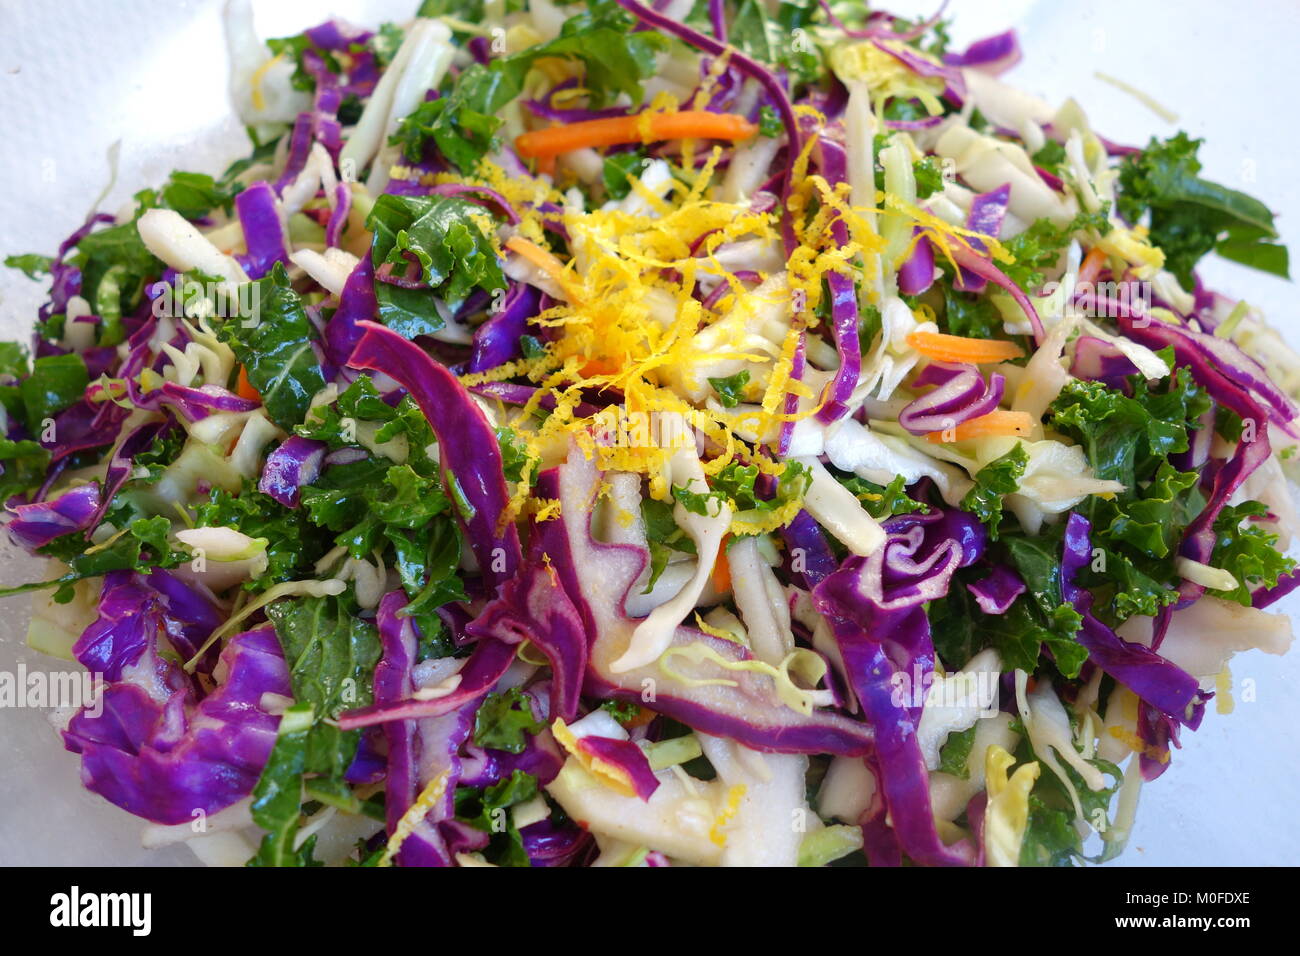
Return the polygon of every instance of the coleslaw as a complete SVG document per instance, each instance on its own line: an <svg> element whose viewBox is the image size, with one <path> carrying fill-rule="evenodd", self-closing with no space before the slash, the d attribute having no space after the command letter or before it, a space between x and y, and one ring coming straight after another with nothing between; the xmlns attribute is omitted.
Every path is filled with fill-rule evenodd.
<svg viewBox="0 0 1300 956"><path fill-rule="evenodd" d="M204 863L270 866L1068 865L1109 860L1124 850L1143 784L1158 777L1208 705L1230 711L1233 653L1288 650L1291 621L1267 608L1296 585L1289 478L1300 429L1300 360L1249 305L1204 288L1196 266L1209 253L1285 277L1289 262L1267 205L1200 176L1199 142L1182 133L1132 148L1104 138L1073 100L1054 108L1003 80L1021 55L1012 31L951 50L942 13L915 23L851 2L694 0L424 0L412 21L367 30L333 19L293 37L259 40L247 0L226 4L232 97L252 150L221 175L179 171L116 213L95 213L56 250L5 261L52 285L30 346L0 342L0 490L9 538L46 562L33 593L29 646L94 674L96 698L59 724L86 788L145 821L147 844L187 840Z"/></svg>

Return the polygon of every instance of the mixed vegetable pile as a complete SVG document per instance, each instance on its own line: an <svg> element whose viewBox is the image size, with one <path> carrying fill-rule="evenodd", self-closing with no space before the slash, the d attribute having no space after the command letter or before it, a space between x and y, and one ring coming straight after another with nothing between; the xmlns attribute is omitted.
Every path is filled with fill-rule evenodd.
<svg viewBox="0 0 1300 956"><path fill-rule="evenodd" d="M412 22L368 31L334 20L284 40L258 41L246 1L227 6L234 97L254 148L220 177L181 171L116 214L95 214L50 256L11 256L6 263L53 282L31 347L0 345L1 487L10 538L47 562L36 595L29 644L95 673L100 696L61 727L87 788L148 821L151 845L187 838L202 860L260 865L1056 865L1114 857L1130 833L1140 785L1163 772L1181 731L1230 706L1232 653L1288 648L1290 621L1264 609L1300 581L1284 553L1295 521L1285 478L1300 437L1300 362L1251 308L1203 288L1195 268L1208 252L1285 276L1288 258L1264 204L1201 177L1197 142L1180 133L1137 150L1103 139L1072 100L1055 110L998 79L1020 56L1011 32L953 51L940 18L912 23L854 2L426 0Z"/></svg>

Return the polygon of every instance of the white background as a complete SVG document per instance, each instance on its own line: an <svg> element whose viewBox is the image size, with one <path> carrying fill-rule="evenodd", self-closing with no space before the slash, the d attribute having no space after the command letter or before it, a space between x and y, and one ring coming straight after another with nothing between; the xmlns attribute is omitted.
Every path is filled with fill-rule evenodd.
<svg viewBox="0 0 1300 956"><path fill-rule="evenodd" d="M121 140L120 176L103 208L115 210L143 185L158 185L174 167L218 173L248 145L226 102L227 67L217 2L164 0L0 0L0 253L49 252L81 222L108 180L107 148ZM1142 144L1152 132L1165 137L1180 127L1208 140L1201 152L1206 176L1257 195L1279 213L1282 236L1300 256L1300 200L1293 98L1299 85L1300 8L1283 0L1252 0L1232 5L1206 0L1128 0L983 2L955 0L950 9L959 43L1017 25L1026 55L1011 80L1055 104L1071 94L1083 104L1097 129L1117 141ZM1167 774L1143 791L1135 834L1120 864L1293 864L1300 855L1300 771L1300 652L1281 659L1252 652L1233 661L1234 678L1255 681L1256 702L1239 702L1231 717L1209 713L1200 732L1187 735ZM77 758L65 752L40 711L0 708L0 864L105 864L190 862L185 849L145 853L138 845L140 822L77 786ZM293 33L334 13L366 25L410 17L418 0L325 0L319 3L262 0L257 6L259 32L273 37ZM1300 327L1292 284L1221 262L1208 262L1202 272L1209 284L1265 308L1293 345L1300 345ZM45 289L8 270L0 279L0 338L25 337ZM29 601L20 597L0 601L0 671L37 656L23 647ZM1177 125L1166 124L1134 100L1093 77L1097 69L1137 86L1180 115ZM6 544L0 544L0 585L35 578L40 569ZM930 9L908 1L891 7L902 14Z"/></svg>

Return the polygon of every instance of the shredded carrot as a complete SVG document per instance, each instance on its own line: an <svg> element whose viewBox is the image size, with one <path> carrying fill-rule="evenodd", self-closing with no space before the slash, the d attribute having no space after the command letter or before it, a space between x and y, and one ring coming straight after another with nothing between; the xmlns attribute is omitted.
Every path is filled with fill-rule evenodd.
<svg viewBox="0 0 1300 956"><path fill-rule="evenodd" d="M260 402L262 401L261 395L251 383L247 375L246 368L241 365L239 371L236 388L236 393L239 397L250 400Z"/></svg>
<svg viewBox="0 0 1300 956"><path fill-rule="evenodd" d="M695 139L717 139L733 141L748 139L757 133L757 126L740 115L693 110L677 112L647 112L636 115L589 120L532 131L518 136L515 141L516 150L524 158L552 156L587 148L688 138Z"/></svg>
<svg viewBox="0 0 1300 956"><path fill-rule="evenodd" d="M1016 411L997 410L964 422L951 429L933 432L926 435L927 440L936 443L957 442L979 437L1012 435L1024 437L1030 434L1036 423L1033 417L1027 413Z"/></svg>
<svg viewBox="0 0 1300 956"><path fill-rule="evenodd" d="M637 714L632 718L624 723L625 728L635 728L649 723L657 716L656 712L640 705Z"/></svg>
<svg viewBox="0 0 1300 956"><path fill-rule="evenodd" d="M622 370L622 366L611 359L597 358L591 358L581 367L580 373L585 379L601 375L614 375Z"/></svg>
<svg viewBox="0 0 1300 956"><path fill-rule="evenodd" d="M535 167L537 175L547 175L554 179L557 165L555 155L538 156ZM553 128L560 124L553 122L549 125Z"/></svg>
<svg viewBox="0 0 1300 956"><path fill-rule="evenodd" d="M1100 247L1094 246L1082 261L1077 278L1077 284L1091 284L1096 280L1107 257L1105 253Z"/></svg>
<svg viewBox="0 0 1300 956"><path fill-rule="evenodd" d="M712 587L716 594L725 594L731 589L732 581L727 552L727 546L729 535L725 535L720 546L718 556L712 571Z"/></svg>
<svg viewBox="0 0 1300 956"><path fill-rule="evenodd" d="M979 364L1005 361L1024 356L1023 350L1013 342L1001 340L971 338L940 333L918 331L907 335L907 343L923 355L937 361Z"/></svg>
<svg viewBox="0 0 1300 956"><path fill-rule="evenodd" d="M507 240L505 246L541 270L556 282L571 300L576 301L579 297L575 294L571 280L562 263L549 251L521 236L516 235Z"/></svg>

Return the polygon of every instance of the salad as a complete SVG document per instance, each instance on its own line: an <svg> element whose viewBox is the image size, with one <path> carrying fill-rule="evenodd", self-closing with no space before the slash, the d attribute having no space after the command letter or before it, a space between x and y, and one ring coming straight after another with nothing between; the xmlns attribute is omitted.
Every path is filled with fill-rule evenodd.
<svg viewBox="0 0 1300 956"><path fill-rule="evenodd" d="M411 21L367 30L333 19L293 37L259 40L248 0L226 4L232 95L252 150L219 176L186 170L81 224L54 253L5 259L51 289L30 343L0 343L0 492L9 538L45 562L32 583L31 648L85 667L95 692L56 721L87 789L142 819L147 846L186 841L204 863L268 866L1068 865L1109 860L1124 850L1143 785L1164 773L1181 734L1231 706L1233 653L1288 649L1292 625L1268 607L1300 582L1286 550L1297 519L1287 486L1300 436L1300 360L1250 306L1203 287L1196 267L1210 253L1284 277L1289 264L1267 205L1201 176L1197 141L1182 133L1130 147L1105 139L1073 100L1054 108L1002 79L1021 54L1011 31L954 49L941 16L912 22L858 3L805 0L425 0Z"/></svg>

